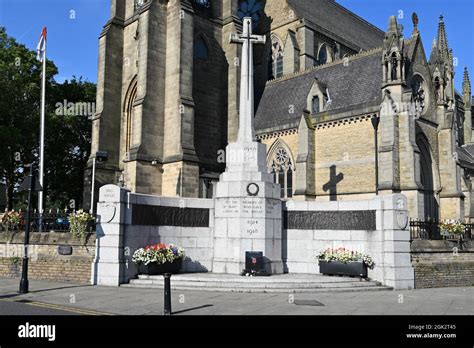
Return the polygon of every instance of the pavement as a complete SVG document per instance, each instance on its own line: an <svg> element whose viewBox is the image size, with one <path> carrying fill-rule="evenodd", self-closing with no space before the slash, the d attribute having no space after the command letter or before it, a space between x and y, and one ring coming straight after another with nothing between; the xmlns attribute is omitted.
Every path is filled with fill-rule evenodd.
<svg viewBox="0 0 474 348"><path fill-rule="evenodd" d="M174 315L474 315L474 287L460 287L456 288L445 288L387 291L331 292L307 293L248 293L201 291L183 291L177 290L172 292L172 310ZM162 315L164 299L163 289L130 288L122 287L107 287L36 280L30 280L30 293L21 295L17 294L20 279L0 278L0 315L46 315L57 314L94 315Z"/></svg>

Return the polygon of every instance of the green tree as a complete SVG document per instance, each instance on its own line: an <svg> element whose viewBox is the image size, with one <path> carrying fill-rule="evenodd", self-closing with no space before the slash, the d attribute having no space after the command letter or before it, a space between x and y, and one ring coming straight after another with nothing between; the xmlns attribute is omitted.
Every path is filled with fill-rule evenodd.
<svg viewBox="0 0 474 348"><path fill-rule="evenodd" d="M82 197L84 177L84 173L90 153L91 133L91 117L94 111L94 105L96 89L95 84L74 77L71 81L66 81L61 84L54 85L51 92L54 108L48 115L48 124L46 128L45 155L45 177L46 195L48 202L47 206L54 208L63 208L73 200L76 208L82 205Z"/></svg>
<svg viewBox="0 0 474 348"><path fill-rule="evenodd" d="M41 64L36 58L36 53L27 49L26 47L7 35L5 28L0 28L0 156L0 177L6 185L7 208L12 209L14 203L13 199L15 189L23 177L23 169L26 164L33 162L37 158L39 131L39 124ZM53 83L53 77L57 72L57 68L51 61L47 61L46 85L49 89Z"/></svg>
<svg viewBox="0 0 474 348"><path fill-rule="evenodd" d="M58 83L53 78L59 72L52 61L47 61L46 82L45 158L44 185L45 208L64 208L73 199L77 208L82 204L83 174L90 153L91 125L90 117L95 98L95 84L74 77L70 82ZM17 194L16 189L23 179L25 164L38 162L40 112L40 91L42 63L37 60L35 51L31 51L7 35L4 28L0 28L0 182L6 183L7 208L12 209L15 204L23 204L23 197ZM62 108L66 103L66 109Z"/></svg>

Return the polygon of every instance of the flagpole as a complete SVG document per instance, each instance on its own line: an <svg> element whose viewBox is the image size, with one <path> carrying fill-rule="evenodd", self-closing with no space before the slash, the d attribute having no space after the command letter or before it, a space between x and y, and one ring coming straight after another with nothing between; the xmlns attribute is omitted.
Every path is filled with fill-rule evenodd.
<svg viewBox="0 0 474 348"><path fill-rule="evenodd" d="M43 181L44 171L44 144L45 122L45 98L46 76L46 41L45 39L42 60L43 65L42 74L41 102L41 110L40 133L40 152L39 175L39 182L42 188L44 185ZM40 219L39 228L40 233L42 229L42 216L44 208L43 207L43 191L40 191L38 197L38 210Z"/></svg>

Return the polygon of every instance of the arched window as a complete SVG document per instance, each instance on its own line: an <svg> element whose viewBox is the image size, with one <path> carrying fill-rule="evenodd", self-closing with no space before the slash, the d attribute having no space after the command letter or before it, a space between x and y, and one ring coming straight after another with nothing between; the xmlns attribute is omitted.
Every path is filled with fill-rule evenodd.
<svg viewBox="0 0 474 348"><path fill-rule="evenodd" d="M278 140L273 146L269 154L268 164L269 170L273 175L276 183L280 184L281 188L281 198L291 198L293 195L293 179L294 165L290 155L289 150L283 142Z"/></svg>
<svg viewBox="0 0 474 348"><path fill-rule="evenodd" d="M398 79L397 75L398 65L398 61L396 53L394 52L391 56L391 79L392 81L396 81Z"/></svg>
<svg viewBox="0 0 474 348"><path fill-rule="evenodd" d="M201 36L194 44L194 59L201 60L207 60L209 57L209 51L207 46L203 38Z"/></svg>
<svg viewBox="0 0 474 348"><path fill-rule="evenodd" d="M280 41L276 36L272 36L272 43L269 60L269 79L274 79L283 76L283 52L282 45Z"/></svg>
<svg viewBox="0 0 474 348"><path fill-rule="evenodd" d="M327 48L326 44L322 44L318 52L317 61L318 64L325 64L328 60L328 55Z"/></svg>
<svg viewBox="0 0 474 348"><path fill-rule="evenodd" d="M319 96L314 96L312 100L312 113L315 114L320 112L320 101Z"/></svg>
<svg viewBox="0 0 474 348"><path fill-rule="evenodd" d="M137 98L137 81L135 78L132 82L128 92L125 104L125 145L125 152L128 153L131 147L133 139L133 132L134 104Z"/></svg>

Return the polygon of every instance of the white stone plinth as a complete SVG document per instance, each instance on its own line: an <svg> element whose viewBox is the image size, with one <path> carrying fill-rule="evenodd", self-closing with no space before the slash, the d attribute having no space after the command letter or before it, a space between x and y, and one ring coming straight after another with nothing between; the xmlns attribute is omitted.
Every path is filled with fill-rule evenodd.
<svg viewBox="0 0 474 348"><path fill-rule="evenodd" d="M266 154L266 145L256 142L234 143L227 146L227 168L216 188L215 207L215 227L213 273L221 273L240 274L245 267L245 251L258 251L263 252L266 271L274 274L283 273L281 229L281 211L280 186L272 182L272 176L266 172L265 158Z"/></svg>

